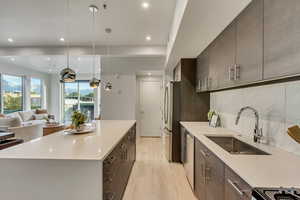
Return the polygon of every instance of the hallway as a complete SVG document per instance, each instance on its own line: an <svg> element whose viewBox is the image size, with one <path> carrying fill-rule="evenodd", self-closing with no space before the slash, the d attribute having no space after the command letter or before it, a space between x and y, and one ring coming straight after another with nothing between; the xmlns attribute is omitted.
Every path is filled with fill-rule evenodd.
<svg viewBox="0 0 300 200"><path fill-rule="evenodd" d="M137 157L136 162L134 166L124 195L124 200L196 200L193 194L185 175L184 169L181 164L170 163L165 159L162 146L161 139L157 138L142 138L137 140Z"/></svg>

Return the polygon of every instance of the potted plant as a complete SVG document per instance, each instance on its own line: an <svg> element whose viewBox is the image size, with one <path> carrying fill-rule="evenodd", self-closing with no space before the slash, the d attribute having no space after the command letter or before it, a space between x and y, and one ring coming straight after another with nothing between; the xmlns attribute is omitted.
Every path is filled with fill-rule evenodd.
<svg viewBox="0 0 300 200"><path fill-rule="evenodd" d="M74 128L75 129L78 131L82 131L84 129L84 125L87 119L87 116L82 113L79 111L74 111L71 117L72 119L72 125Z"/></svg>

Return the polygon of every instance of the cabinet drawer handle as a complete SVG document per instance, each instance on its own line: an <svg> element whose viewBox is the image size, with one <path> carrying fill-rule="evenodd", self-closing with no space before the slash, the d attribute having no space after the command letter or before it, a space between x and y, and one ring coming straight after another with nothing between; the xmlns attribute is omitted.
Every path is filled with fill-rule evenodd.
<svg viewBox="0 0 300 200"><path fill-rule="evenodd" d="M105 183L109 183L113 182L113 178L111 177L107 177L104 181Z"/></svg>
<svg viewBox="0 0 300 200"><path fill-rule="evenodd" d="M206 183L211 180L211 170L213 170L209 167L205 167L205 181Z"/></svg>
<svg viewBox="0 0 300 200"><path fill-rule="evenodd" d="M239 80L240 79L240 75L241 67L240 65L235 64L234 68L235 76L234 80Z"/></svg>
<svg viewBox="0 0 300 200"><path fill-rule="evenodd" d="M200 149L201 154L205 157L208 157L208 155L205 151L201 150Z"/></svg>
<svg viewBox="0 0 300 200"><path fill-rule="evenodd" d="M205 170L206 172L205 168L205 164L201 164L201 171L202 177L206 178L206 173Z"/></svg>
<svg viewBox="0 0 300 200"><path fill-rule="evenodd" d="M228 179L227 178L227 182L233 187L231 188L234 188L237 193L241 196L245 195L244 194L244 192L240 189L239 188L236 182L235 184L232 180Z"/></svg>
<svg viewBox="0 0 300 200"><path fill-rule="evenodd" d="M114 194L110 192L108 192L107 194L106 192L105 199L106 200L114 200Z"/></svg>
<svg viewBox="0 0 300 200"><path fill-rule="evenodd" d="M228 79L231 81L235 80L235 68L231 66L228 68Z"/></svg>
<svg viewBox="0 0 300 200"><path fill-rule="evenodd" d="M115 163L113 162L117 159L116 158L115 156L111 156L110 158L109 156L109 159L105 161L105 164L110 164L108 165Z"/></svg>

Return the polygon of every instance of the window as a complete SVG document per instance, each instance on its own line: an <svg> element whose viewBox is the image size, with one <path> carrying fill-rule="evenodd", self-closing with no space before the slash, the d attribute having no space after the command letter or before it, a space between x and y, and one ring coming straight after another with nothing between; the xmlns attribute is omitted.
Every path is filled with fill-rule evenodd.
<svg viewBox="0 0 300 200"><path fill-rule="evenodd" d="M30 83L30 100L31 108L32 110L37 109L41 109L42 107L42 91L43 89L42 80L37 78L31 78Z"/></svg>
<svg viewBox="0 0 300 200"><path fill-rule="evenodd" d="M2 110L4 114L8 114L14 112L23 110L24 99L23 90L23 77L19 76L3 75L2 76L2 81L1 79L2 85L2 100L3 104L2 106Z"/></svg>
<svg viewBox="0 0 300 200"><path fill-rule="evenodd" d="M69 83L64 83L64 121L66 122L70 122L72 113L76 110L80 110L80 111L88 116L89 120L92 120L94 117L94 89L91 88L88 81L75 81L77 82Z"/></svg>

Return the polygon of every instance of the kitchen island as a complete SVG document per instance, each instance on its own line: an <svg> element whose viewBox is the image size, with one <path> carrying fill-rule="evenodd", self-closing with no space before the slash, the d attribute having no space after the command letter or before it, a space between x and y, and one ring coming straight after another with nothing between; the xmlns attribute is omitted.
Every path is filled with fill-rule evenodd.
<svg viewBox="0 0 300 200"><path fill-rule="evenodd" d="M0 152L0 164L1 168L0 173L0 189L1 199L20 200L84 200L116 200L121 199L125 190L132 167L135 161L136 149L136 132L135 121L129 121L101 120L96 123L96 128L94 132L88 134L74 135L69 134L63 131L16 146Z"/></svg>

